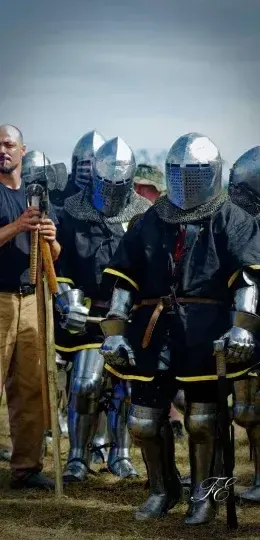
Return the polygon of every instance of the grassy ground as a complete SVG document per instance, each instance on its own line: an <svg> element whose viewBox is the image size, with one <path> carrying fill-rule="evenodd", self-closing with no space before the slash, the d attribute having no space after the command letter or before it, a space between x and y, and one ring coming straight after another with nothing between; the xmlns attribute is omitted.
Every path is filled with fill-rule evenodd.
<svg viewBox="0 0 260 540"><path fill-rule="evenodd" d="M60 502L55 502L54 495L31 492L16 493L9 489L9 464L0 463L0 538L4 540L120 540L219 540L228 537L239 540L255 540L260 538L260 516L259 507L238 505L239 530L227 535L225 521L225 510L223 506L214 523L204 527L193 528L184 527L182 523L187 504L180 504L168 514L167 518L151 522L149 524L137 523L133 520L133 512L145 499L147 493L144 488L145 470L138 450L133 449L133 459L141 474L140 479L129 481L120 481L107 472L101 472L95 477L91 476L84 486L71 486ZM246 437L242 430L237 430L237 462L236 475L243 486L250 485L253 467L249 460L249 452ZM182 474L188 474L187 449L187 441L177 443L177 462ZM0 411L0 445L9 445L6 411L3 407ZM51 449L46 460L46 470L52 474ZM67 441L62 441L63 461L65 465L67 451ZM96 467L97 472L101 467Z"/></svg>

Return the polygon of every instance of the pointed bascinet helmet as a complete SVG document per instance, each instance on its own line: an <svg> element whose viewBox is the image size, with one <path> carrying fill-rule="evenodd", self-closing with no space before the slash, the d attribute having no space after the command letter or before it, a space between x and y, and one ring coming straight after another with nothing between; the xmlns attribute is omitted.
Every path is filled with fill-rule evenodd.
<svg viewBox="0 0 260 540"><path fill-rule="evenodd" d="M221 191L222 187L222 159L218 149L212 141L208 137L198 133L189 133L179 138L172 146L168 153L166 160L166 176L167 194L169 201L178 207L184 210L188 210L204 204L217 197Z"/></svg>
<svg viewBox="0 0 260 540"><path fill-rule="evenodd" d="M228 192L231 199L234 203L241 207L249 213L255 216L260 214L260 145L252 148L240 156L236 161L230 171Z"/></svg>
<svg viewBox="0 0 260 540"><path fill-rule="evenodd" d="M229 183L234 186L239 187L246 190L259 197L260 197L260 145L252 148L239 157L234 164L230 172Z"/></svg>
<svg viewBox="0 0 260 540"><path fill-rule="evenodd" d="M21 175L25 182L25 183L29 183L33 181L34 180L34 176L33 171L34 171L36 167L43 167L44 165L44 153L39 151L30 151L25 154L25 155L22 160L22 168ZM51 164L51 162L47 156L45 154L45 164L46 166Z"/></svg>
<svg viewBox="0 0 260 540"><path fill-rule="evenodd" d="M92 180L92 162L95 155L99 148L104 144L105 140L103 136L99 133L94 130L87 133L79 140L74 149L72 157L72 179L79 189L84 189Z"/></svg>
<svg viewBox="0 0 260 540"><path fill-rule="evenodd" d="M104 143L97 153L93 161L93 182L92 203L95 208L106 216L109 217L115 216L129 204L134 188L134 184L133 180L136 170L136 163L133 151L119 136Z"/></svg>

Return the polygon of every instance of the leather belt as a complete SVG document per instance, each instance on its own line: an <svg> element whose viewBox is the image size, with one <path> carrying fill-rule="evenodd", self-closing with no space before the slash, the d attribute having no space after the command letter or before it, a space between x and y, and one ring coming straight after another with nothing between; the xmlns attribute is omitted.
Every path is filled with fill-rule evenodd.
<svg viewBox="0 0 260 540"><path fill-rule="evenodd" d="M222 305L223 303L222 301L218 301L213 299L192 297L185 298L179 297L175 299L167 296L163 297L154 299L145 299L140 302L140 304L136 304L133 306L133 310L136 310L143 306L151 306L156 305L162 300L164 304L164 307L171 307L176 304L196 303L211 304L217 304Z"/></svg>
<svg viewBox="0 0 260 540"><path fill-rule="evenodd" d="M169 308L175 305L180 304L190 304L188 303L197 304L211 304L222 305L225 303L213 299L203 298L175 298L170 296L166 296L158 299L146 299L142 300L140 304L134 305L133 309L134 311L144 306L156 306L150 319L148 325L146 329L142 343L142 348L146 348L149 344L152 336L153 331L160 315L165 308Z"/></svg>
<svg viewBox="0 0 260 540"><path fill-rule="evenodd" d="M9 287L0 287L0 293L4 293L15 294L22 296L26 296L35 294L36 287L33 285L23 285L19 287L13 287L15 288Z"/></svg>

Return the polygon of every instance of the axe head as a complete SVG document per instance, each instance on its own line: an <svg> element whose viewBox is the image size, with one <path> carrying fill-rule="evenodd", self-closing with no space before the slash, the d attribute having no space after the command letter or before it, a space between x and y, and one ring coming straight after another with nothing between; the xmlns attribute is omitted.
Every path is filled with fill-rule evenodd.
<svg viewBox="0 0 260 540"><path fill-rule="evenodd" d="M23 178L26 184L41 184L47 182L48 189L50 192L58 190L59 191L64 191L66 188L68 180L68 175L66 165L63 163L58 163L56 164L49 164L45 166L32 166L28 171L26 175L23 175Z"/></svg>

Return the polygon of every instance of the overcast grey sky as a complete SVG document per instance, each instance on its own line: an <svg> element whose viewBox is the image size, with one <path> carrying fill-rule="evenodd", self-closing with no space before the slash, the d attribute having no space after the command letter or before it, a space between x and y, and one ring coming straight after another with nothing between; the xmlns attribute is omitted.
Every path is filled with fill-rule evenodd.
<svg viewBox="0 0 260 540"><path fill-rule="evenodd" d="M119 134L135 149L142 147L158 149L169 148L177 137L189 131L199 131L211 137L230 164L245 150L260 143L260 0L128 0L14 0L1 6L0 61L1 94L0 107L0 123L13 123L23 130L28 149L43 150L52 160L70 162L71 153L78 139L87 131L95 128L108 138Z"/></svg>

